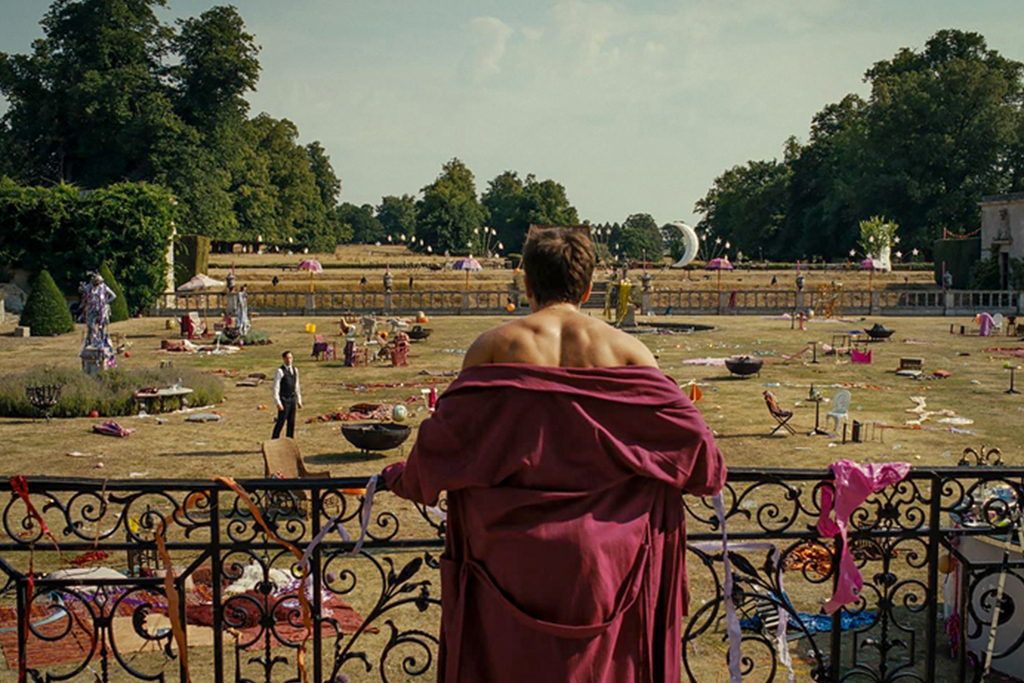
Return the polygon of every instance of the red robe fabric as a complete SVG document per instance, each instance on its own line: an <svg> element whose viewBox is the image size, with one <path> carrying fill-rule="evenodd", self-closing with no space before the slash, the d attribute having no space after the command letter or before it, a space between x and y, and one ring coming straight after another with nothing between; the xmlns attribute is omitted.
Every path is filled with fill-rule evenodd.
<svg viewBox="0 0 1024 683"><path fill-rule="evenodd" d="M719 492L727 471L708 425L676 384L654 367L579 369L493 363L464 370L441 398L434 416L423 422L408 461L384 469L385 484L399 496L432 506L442 491L448 491L448 524L445 553L441 560L442 622L438 680L447 683L679 682L681 661L681 618L687 606L684 514L680 490L703 496Z"/></svg>

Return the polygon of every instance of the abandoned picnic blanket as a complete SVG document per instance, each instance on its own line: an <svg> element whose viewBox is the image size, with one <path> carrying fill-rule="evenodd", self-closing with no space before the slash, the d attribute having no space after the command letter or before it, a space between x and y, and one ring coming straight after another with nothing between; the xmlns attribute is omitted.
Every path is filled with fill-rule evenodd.
<svg viewBox="0 0 1024 683"><path fill-rule="evenodd" d="M675 382L651 367L577 369L491 363L465 370L438 400L436 414L423 422L408 461L390 466L383 473L387 486L399 496L433 506L442 490L448 493L448 528L445 553L441 560L442 620L438 681L532 682L666 681L680 679L681 618L687 603L684 513L680 490L703 496L717 493L725 483L726 469L709 427Z"/></svg>

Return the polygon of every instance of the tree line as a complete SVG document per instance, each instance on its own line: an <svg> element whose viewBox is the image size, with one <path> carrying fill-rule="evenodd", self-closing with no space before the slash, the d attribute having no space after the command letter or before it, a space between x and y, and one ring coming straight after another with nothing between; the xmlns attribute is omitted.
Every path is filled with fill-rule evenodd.
<svg viewBox="0 0 1024 683"><path fill-rule="evenodd" d="M705 234L727 239L750 256L776 260L847 257L859 234L859 221L873 215L883 215L899 224L905 250L917 249L929 256L934 242L948 232L961 235L980 228L979 200L984 195L1024 191L1024 65L989 48L980 33L943 29L929 39L922 50L903 48L890 59L877 62L865 72L864 81L871 86L867 101L853 93L815 113L806 144L792 137L785 141L780 159L748 161L723 172L694 209L702 218L696 227Z"/></svg>
<svg viewBox="0 0 1024 683"><path fill-rule="evenodd" d="M384 196L378 205L339 203L342 185L321 142L298 144L299 132L294 123L262 113L251 117L247 94L255 90L260 74L259 47L236 8L221 5L170 26L159 20L155 10L166 6L166 0L54 0L41 22L43 35L26 55L0 53L0 90L10 107L0 121L0 175L23 186L71 186L89 190L138 181L167 187L174 195L179 234L302 245L316 251L332 250L336 244L393 241L426 252L520 252L529 224L575 225L581 222L561 183L511 171L498 174L478 196L473 174L459 158L444 164L438 177L416 193ZM661 243L649 229L654 219L631 218L615 230L623 255L660 257ZM646 237L631 235L642 224Z"/></svg>

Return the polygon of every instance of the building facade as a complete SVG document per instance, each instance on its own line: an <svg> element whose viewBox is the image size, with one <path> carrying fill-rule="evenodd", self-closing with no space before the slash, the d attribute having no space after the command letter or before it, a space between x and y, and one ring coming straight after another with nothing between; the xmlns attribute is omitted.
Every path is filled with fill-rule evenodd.
<svg viewBox="0 0 1024 683"><path fill-rule="evenodd" d="M1008 286L1011 258L1024 258L1024 192L987 196L979 202L981 210L981 255L982 259L998 258L1000 267L1000 288L1005 290Z"/></svg>

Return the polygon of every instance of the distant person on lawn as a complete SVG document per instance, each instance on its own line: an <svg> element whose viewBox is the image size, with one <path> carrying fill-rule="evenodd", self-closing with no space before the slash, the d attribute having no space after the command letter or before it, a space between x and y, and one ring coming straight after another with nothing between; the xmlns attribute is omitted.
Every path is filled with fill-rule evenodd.
<svg viewBox="0 0 1024 683"><path fill-rule="evenodd" d="M683 493L714 495L724 486L726 469L709 427L675 382L663 374L645 344L578 310L590 295L595 253L586 228L531 228L524 250L525 288L533 314L485 332L468 349L461 374L439 400L435 414L422 423L408 461L391 465L382 472L385 485L398 496L435 506L442 491L447 491L448 514L445 552L441 558L442 610L438 682L536 683L679 682L681 673L681 619L687 608Z"/></svg>
<svg viewBox="0 0 1024 683"><path fill-rule="evenodd" d="M302 398L298 371L293 364L293 355L289 350L282 353L283 363L275 372L273 384L273 398L278 410L277 417L272 436L273 440L279 438L283 427L287 423L287 437L294 438L296 410L302 408Z"/></svg>

